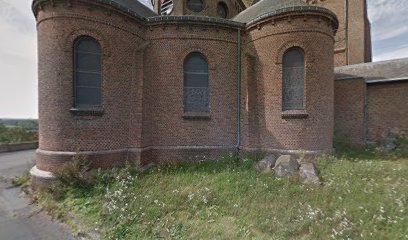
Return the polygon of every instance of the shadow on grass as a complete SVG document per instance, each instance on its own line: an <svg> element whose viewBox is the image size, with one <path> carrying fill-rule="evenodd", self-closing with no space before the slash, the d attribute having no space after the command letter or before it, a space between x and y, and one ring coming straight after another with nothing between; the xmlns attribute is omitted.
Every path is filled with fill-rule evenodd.
<svg viewBox="0 0 408 240"><path fill-rule="evenodd" d="M408 149L388 150L381 146L377 145L360 146L352 145L345 143L346 142L335 141L335 148L336 150L335 157L349 160L353 161L376 160L397 160L403 158L408 158Z"/></svg>
<svg viewBox="0 0 408 240"><path fill-rule="evenodd" d="M224 172L237 171L247 171L252 169L255 162L255 160L249 159L241 159L236 156L226 156L219 160L213 161L199 161L193 162L189 161L176 163L172 163L160 165L145 174L155 174L159 172L162 174L174 175L177 174L196 174L200 173L211 174L215 174Z"/></svg>

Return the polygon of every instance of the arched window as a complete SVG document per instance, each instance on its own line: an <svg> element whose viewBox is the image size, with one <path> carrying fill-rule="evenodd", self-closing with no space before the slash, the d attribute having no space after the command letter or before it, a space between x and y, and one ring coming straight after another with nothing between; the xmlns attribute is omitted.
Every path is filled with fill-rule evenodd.
<svg viewBox="0 0 408 240"><path fill-rule="evenodd" d="M209 112L209 94L208 71L208 64L205 56L198 52L193 52L188 55L185 59L184 64L184 112Z"/></svg>
<svg viewBox="0 0 408 240"><path fill-rule="evenodd" d="M283 106L283 110L287 110L304 109L304 88L305 82L304 78L305 74L304 69L304 53L302 49L298 48L291 48L284 53L283 60L283 94L282 98Z"/></svg>
<svg viewBox="0 0 408 240"><path fill-rule="evenodd" d="M101 67L101 48L99 43L91 37L84 36L77 39L74 44L74 106L78 108L101 107L101 84L102 80Z"/></svg>
<svg viewBox="0 0 408 240"><path fill-rule="evenodd" d="M217 15L221 18L227 18L228 14L228 9L227 5L223 2L219 2L217 5Z"/></svg>

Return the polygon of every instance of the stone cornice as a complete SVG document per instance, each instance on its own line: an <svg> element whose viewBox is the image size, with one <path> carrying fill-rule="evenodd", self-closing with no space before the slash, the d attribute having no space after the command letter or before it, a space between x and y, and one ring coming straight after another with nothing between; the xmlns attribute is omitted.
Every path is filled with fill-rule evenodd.
<svg viewBox="0 0 408 240"><path fill-rule="evenodd" d="M306 16L310 14L316 14L316 13L325 17L333 23L333 27L336 32L338 30L339 24L338 20L335 14L331 11L325 8L313 6L298 6L296 7L292 7L282 8L272 12L259 16L246 23L247 28L249 28L269 18L282 17L291 14L302 16Z"/></svg>

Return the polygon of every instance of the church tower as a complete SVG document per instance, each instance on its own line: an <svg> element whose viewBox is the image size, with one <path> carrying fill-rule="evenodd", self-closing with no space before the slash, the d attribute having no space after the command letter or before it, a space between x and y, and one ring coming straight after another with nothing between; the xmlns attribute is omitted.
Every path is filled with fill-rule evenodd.
<svg viewBox="0 0 408 240"><path fill-rule="evenodd" d="M313 0L308 2L313 5L318 5L329 9L337 15L339 22L339 28L336 35L335 52L335 66L340 66L357 64L367 62L371 62L372 58L371 41L371 36L370 24L367 13L367 0Z"/></svg>

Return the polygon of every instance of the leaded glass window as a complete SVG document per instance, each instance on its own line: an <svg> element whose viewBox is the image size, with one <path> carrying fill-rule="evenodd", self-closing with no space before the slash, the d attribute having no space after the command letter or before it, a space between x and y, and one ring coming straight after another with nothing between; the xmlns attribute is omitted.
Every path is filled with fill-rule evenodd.
<svg viewBox="0 0 408 240"><path fill-rule="evenodd" d="M209 112L209 97L208 64L206 58L202 54L197 52L189 53L184 62L184 112Z"/></svg>
<svg viewBox="0 0 408 240"><path fill-rule="evenodd" d="M298 48L292 48L285 52L283 59L283 110L287 110L304 109L304 78L305 74L304 69L304 53L302 49Z"/></svg>
<svg viewBox="0 0 408 240"><path fill-rule="evenodd" d="M74 103L75 107L80 108L98 107L101 106L101 87L102 77L101 70L102 72L101 61L101 48L99 43L91 37L84 36L77 39L74 45Z"/></svg>
<svg viewBox="0 0 408 240"><path fill-rule="evenodd" d="M161 0L160 13L162 15L168 15L172 12L173 8L173 1L171 0Z"/></svg>

